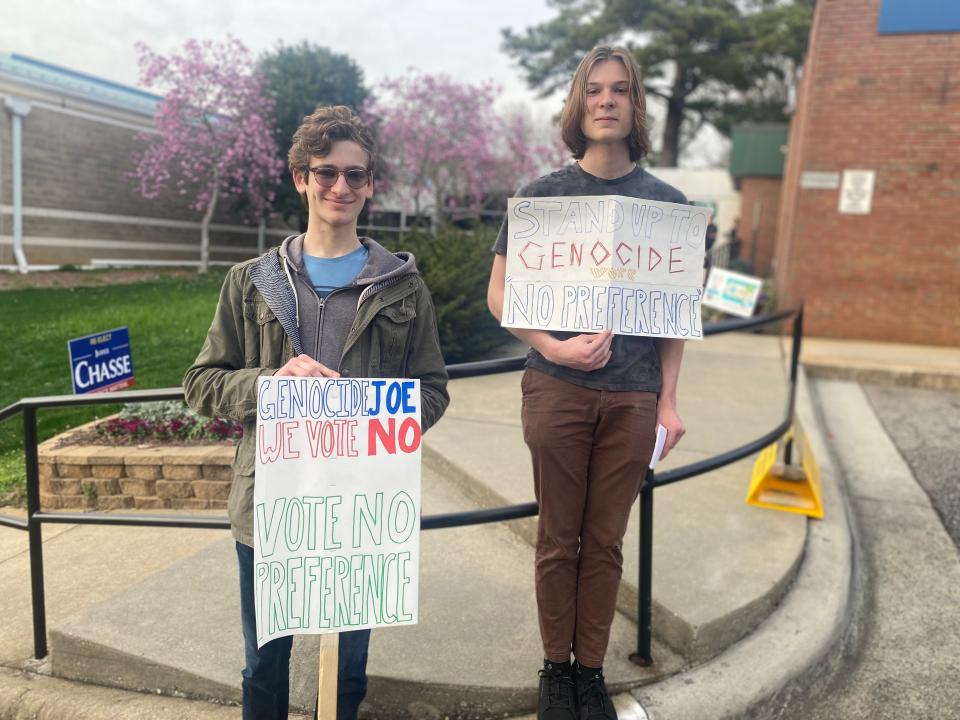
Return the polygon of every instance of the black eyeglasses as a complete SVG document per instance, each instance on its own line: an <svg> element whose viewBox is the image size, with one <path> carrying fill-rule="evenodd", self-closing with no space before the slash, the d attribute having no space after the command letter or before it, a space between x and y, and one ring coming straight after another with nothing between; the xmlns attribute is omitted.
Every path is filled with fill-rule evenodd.
<svg viewBox="0 0 960 720"><path fill-rule="evenodd" d="M360 189L366 186L369 182L372 173L366 168L355 167L341 170L333 166L306 167L305 170L313 174L319 186L327 188L333 187L337 182L340 175L343 175L349 187L353 189Z"/></svg>

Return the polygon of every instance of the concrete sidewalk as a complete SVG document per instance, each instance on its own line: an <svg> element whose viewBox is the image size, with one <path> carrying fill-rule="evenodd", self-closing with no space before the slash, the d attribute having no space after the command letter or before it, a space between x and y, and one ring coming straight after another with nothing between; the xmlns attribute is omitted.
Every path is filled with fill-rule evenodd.
<svg viewBox="0 0 960 720"><path fill-rule="evenodd" d="M802 361L810 377L820 379L835 379L886 385L898 385L931 389L960 391L960 349L948 347L911 345L875 342L858 342L818 338L806 338L803 343Z"/></svg>
<svg viewBox="0 0 960 720"><path fill-rule="evenodd" d="M797 409L823 469L827 517L823 522L743 505L751 463L747 461L656 491L654 566L654 668L637 668L626 659L636 642L637 521L628 530L623 587L606 669L610 686L635 693L617 698L622 717L644 717L635 697L658 718L729 717L757 706L825 656L842 634L849 603L850 539L843 502L810 398L803 392ZM51 662L33 662L26 533L0 529L0 718L238 717L238 709L166 695L236 702L242 656L237 609L235 557L228 536L218 531L47 525L44 547ZM365 711L371 717L489 717L521 714L533 709L540 652L533 595L531 521L425 532L421 547L421 625L374 633L370 663L371 687ZM520 435L518 373L452 382L452 404L444 420L426 436L423 511L427 514L532 500L529 460ZM700 459L749 441L780 422L786 401L785 361L790 340L766 335L731 334L688 345L680 388L680 407L689 432L665 468ZM316 685L316 642L297 640L292 693L296 706L311 707ZM787 628L798 638L787 648L769 642ZM910 349L900 349L893 364L899 378ZM959 352L943 363L960 373ZM52 674L90 681L85 683L48 677ZM925 368L924 355L916 354L916 367ZM165 695L135 693L102 685Z"/></svg>

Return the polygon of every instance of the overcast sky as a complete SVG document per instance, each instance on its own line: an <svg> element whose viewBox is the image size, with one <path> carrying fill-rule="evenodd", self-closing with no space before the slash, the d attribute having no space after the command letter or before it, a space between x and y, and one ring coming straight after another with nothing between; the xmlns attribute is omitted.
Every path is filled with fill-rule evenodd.
<svg viewBox="0 0 960 720"><path fill-rule="evenodd" d="M357 0L350 2L291 0L153 0L149 2L123 2L107 0L22 0L5 4L0 25L0 51L18 53L125 84L138 85L137 57L132 45L140 39L162 53L174 50L190 37L220 39L230 32L257 54L274 47L278 41L291 45L306 40L351 56L364 71L368 86L388 76L401 74L411 67L429 73L444 73L472 82L492 79L502 86L504 103L526 103L536 107L535 115L549 115L557 111L559 100L541 101L527 88L517 67L500 48L502 27L520 30L554 16L544 0Z"/></svg>
<svg viewBox="0 0 960 720"><path fill-rule="evenodd" d="M556 16L544 0L307 0L153 0L149 2L122 2L118 0L13 0L5 3L0 20L0 52L17 53L124 84L138 85L138 67L134 43L141 40L159 52L170 52L180 47L188 38L221 39L229 33L237 37L257 55L281 42L288 45L307 40L352 57L364 71L367 86L374 86L383 78L401 74L412 68L429 73L445 73L472 83L492 79L502 87L501 110L523 104L537 123L543 126L559 111L562 97L541 98L527 87L516 64L501 50L501 29L507 27L520 31ZM719 159L715 132L699 137L690 159L698 166ZM653 117L663 114L654 102L647 107Z"/></svg>

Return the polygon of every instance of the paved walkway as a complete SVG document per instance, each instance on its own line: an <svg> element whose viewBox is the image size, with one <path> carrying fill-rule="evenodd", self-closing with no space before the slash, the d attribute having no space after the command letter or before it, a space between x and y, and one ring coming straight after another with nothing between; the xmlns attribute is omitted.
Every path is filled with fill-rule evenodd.
<svg viewBox="0 0 960 720"><path fill-rule="evenodd" d="M759 706L802 679L832 649L848 621L852 552L843 498L814 402L803 392L797 409L823 471L827 517L823 522L743 505L751 463L743 462L656 492L654 567L654 668L641 670L626 660L635 643L637 523L628 531L624 580L607 671L613 687L634 690L617 698L622 717L644 717L636 699L660 720L733 716ZM29 717L84 718L238 717L236 709L198 701L138 693L50 677L48 673L110 685L232 702L238 697L241 655L233 552L224 532L84 526L47 526L44 531L48 621L53 662L33 662L25 533L0 527L0 719ZM371 649L369 713L375 717L487 717L522 714L533 708L539 651L532 586L531 520L427 532L422 543L420 626L376 632ZM530 464L519 434L517 373L454 381L449 414L426 438L423 506L425 514L531 500ZM767 335L733 334L688 344L679 402L689 432L666 467L683 464L751 440L780 421L785 405L784 363L790 341ZM300 707L308 707L315 691L315 643L297 642L293 698ZM881 361L883 356L858 344L834 345L819 353L819 366L841 375L845 357L857 354ZM926 367L930 353L897 347L891 377L921 385L922 372L901 372L913 352L916 368ZM960 376L960 351L944 351L941 374Z"/></svg>
<svg viewBox="0 0 960 720"><path fill-rule="evenodd" d="M790 699L774 716L787 720L898 720L902 718L954 720L960 712L960 605L956 600L960 583L960 556L927 493L937 497L938 488L924 488L907 463L921 442L926 453L940 449L940 460L953 462L938 467L924 461L924 481L937 475L953 484L952 495L959 496L956 430L960 428L960 393L898 388L896 394L886 393L892 388L859 385L849 381L817 380L814 390L843 476L857 536L856 584L861 588L861 602L854 606L845 644L840 642L836 666L818 677L811 693ZM877 394L891 404L878 408ZM948 437L946 430L953 424L954 435Z"/></svg>

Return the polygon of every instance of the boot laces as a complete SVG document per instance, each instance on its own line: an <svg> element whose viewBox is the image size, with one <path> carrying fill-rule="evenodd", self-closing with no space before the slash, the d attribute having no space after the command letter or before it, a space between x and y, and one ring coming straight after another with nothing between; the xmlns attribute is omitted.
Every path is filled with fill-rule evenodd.
<svg viewBox="0 0 960 720"><path fill-rule="evenodd" d="M579 701L581 706L598 710L602 713L606 710L606 706L609 701L609 697L606 690L603 675L599 673L594 676L589 678L587 685L580 691Z"/></svg>
<svg viewBox="0 0 960 720"><path fill-rule="evenodd" d="M574 682L572 678L557 670L552 670L540 669L539 676L545 680L548 704L551 707L568 707L574 688Z"/></svg>

